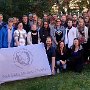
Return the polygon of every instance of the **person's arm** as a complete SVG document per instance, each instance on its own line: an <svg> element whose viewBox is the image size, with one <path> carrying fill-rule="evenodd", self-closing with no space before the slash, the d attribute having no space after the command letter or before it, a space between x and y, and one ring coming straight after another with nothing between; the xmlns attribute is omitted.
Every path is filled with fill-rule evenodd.
<svg viewBox="0 0 90 90"><path fill-rule="evenodd" d="M66 59L65 61L61 60L59 61L63 64L66 64Z"/></svg>
<svg viewBox="0 0 90 90"><path fill-rule="evenodd" d="M52 57L52 73L54 76L55 72L55 57Z"/></svg>
<svg viewBox="0 0 90 90"><path fill-rule="evenodd" d="M31 32L28 32L27 37L27 43L28 45L32 44L31 41Z"/></svg>
<svg viewBox="0 0 90 90"><path fill-rule="evenodd" d="M52 75L56 74L55 73L55 62L56 52L55 48L52 48Z"/></svg>
<svg viewBox="0 0 90 90"><path fill-rule="evenodd" d="M2 33L3 29L1 29L0 32L0 48L2 48L2 44L3 38L3 31Z"/></svg>
<svg viewBox="0 0 90 90"><path fill-rule="evenodd" d="M56 41L55 30L56 29L52 30L54 29L50 30L50 34L55 44L58 45L58 42Z"/></svg>
<svg viewBox="0 0 90 90"><path fill-rule="evenodd" d="M77 36L77 31L76 27L73 31L73 37L76 38Z"/></svg>
<svg viewBox="0 0 90 90"><path fill-rule="evenodd" d="M40 42L44 41L43 40L43 36L42 27L39 31L39 36L41 41Z"/></svg>
<svg viewBox="0 0 90 90"><path fill-rule="evenodd" d="M63 31L63 37L60 39L64 41L65 40L65 36L66 32L65 28L63 27L64 28Z"/></svg>
<svg viewBox="0 0 90 90"><path fill-rule="evenodd" d="M88 28L86 26L85 31L85 39L87 43L88 40Z"/></svg>
<svg viewBox="0 0 90 90"><path fill-rule="evenodd" d="M20 44L18 40L19 37L17 31L15 31L14 34L14 38L16 45L14 46L19 46Z"/></svg>
<svg viewBox="0 0 90 90"><path fill-rule="evenodd" d="M38 45L41 41L41 40L39 32L38 33Z"/></svg>

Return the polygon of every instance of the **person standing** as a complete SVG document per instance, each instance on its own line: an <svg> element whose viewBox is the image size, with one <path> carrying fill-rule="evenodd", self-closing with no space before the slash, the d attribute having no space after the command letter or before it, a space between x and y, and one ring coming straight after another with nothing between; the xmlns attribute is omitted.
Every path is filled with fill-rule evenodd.
<svg viewBox="0 0 90 90"><path fill-rule="evenodd" d="M67 27L67 19L66 15L62 15L61 20L61 25L65 27L66 29Z"/></svg>
<svg viewBox="0 0 90 90"><path fill-rule="evenodd" d="M21 21L20 23L19 21L17 30L14 31L14 34L15 46L21 46L24 45L22 46L26 45L26 39L27 33L26 35L26 30L23 29L23 25Z"/></svg>
<svg viewBox="0 0 90 90"><path fill-rule="evenodd" d="M72 19L68 19L68 27L66 29L65 40L65 44L67 48L69 48L73 45L73 41L77 36L77 32L76 28L72 26Z"/></svg>
<svg viewBox="0 0 90 90"><path fill-rule="evenodd" d="M56 24L54 28L55 29L50 30L50 34L52 38L53 42L53 44L52 42L53 46L55 46L55 48L58 44L58 42L65 39L65 27L63 26L61 26L61 20L59 18L56 20Z"/></svg>
<svg viewBox="0 0 90 90"><path fill-rule="evenodd" d="M29 17L29 22L30 28L33 24L33 15L34 14L30 13L28 19Z"/></svg>
<svg viewBox="0 0 90 90"><path fill-rule="evenodd" d="M46 39L49 35L50 37L50 30L49 25L47 21L45 21L43 26L40 30L39 32L41 40L41 42L45 44L46 43Z"/></svg>
<svg viewBox="0 0 90 90"><path fill-rule="evenodd" d="M37 25L37 31L39 32L43 25L42 19L38 18Z"/></svg>
<svg viewBox="0 0 90 90"><path fill-rule="evenodd" d="M13 18L9 18L8 20L8 24L2 27L2 29L0 31L0 48L5 48L14 47L14 37L13 37L15 29L13 26Z"/></svg>
<svg viewBox="0 0 90 90"><path fill-rule="evenodd" d="M73 17L73 27L75 27L76 28L78 24L78 18L76 14L74 14Z"/></svg>
<svg viewBox="0 0 90 90"><path fill-rule="evenodd" d="M28 45L33 44L39 44L41 40L40 39L39 32L37 30L36 24L34 24L31 26L31 30L32 31L28 32L27 39L27 43Z"/></svg>
<svg viewBox="0 0 90 90"><path fill-rule="evenodd" d="M81 17L79 19L77 30L77 36L79 40L81 45L83 46L84 52L84 56L85 62L86 62L88 55L87 57L87 52L88 46L87 48L88 35L88 28L85 26L84 19L85 18Z"/></svg>
<svg viewBox="0 0 90 90"><path fill-rule="evenodd" d="M32 15L33 19L33 24L36 24L37 26L38 15L37 17L36 13L33 13L33 17Z"/></svg>
<svg viewBox="0 0 90 90"><path fill-rule="evenodd" d="M23 15L22 19L24 31L25 29L27 33L30 31L30 26L28 22L28 18L27 15Z"/></svg>
<svg viewBox="0 0 90 90"><path fill-rule="evenodd" d="M6 25L5 21L4 23L3 20L3 16L4 15L0 14L0 31L4 25Z"/></svg>

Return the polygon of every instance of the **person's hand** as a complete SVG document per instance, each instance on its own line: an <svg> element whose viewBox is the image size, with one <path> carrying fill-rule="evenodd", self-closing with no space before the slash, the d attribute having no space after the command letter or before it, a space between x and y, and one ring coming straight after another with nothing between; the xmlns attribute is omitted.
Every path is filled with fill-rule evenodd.
<svg viewBox="0 0 90 90"><path fill-rule="evenodd" d="M20 43L18 42L15 43L17 44L15 45L20 46Z"/></svg>
<svg viewBox="0 0 90 90"><path fill-rule="evenodd" d="M55 70L52 70L52 75L55 75Z"/></svg>
<svg viewBox="0 0 90 90"><path fill-rule="evenodd" d="M58 42L56 42L56 45L58 45Z"/></svg>
<svg viewBox="0 0 90 90"><path fill-rule="evenodd" d="M66 62L61 60L59 61L63 64L66 64Z"/></svg>

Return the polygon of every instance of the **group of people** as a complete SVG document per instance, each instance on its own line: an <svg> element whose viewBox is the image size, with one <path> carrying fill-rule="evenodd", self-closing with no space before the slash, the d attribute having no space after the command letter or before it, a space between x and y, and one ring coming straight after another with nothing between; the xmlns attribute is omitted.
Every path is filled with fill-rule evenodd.
<svg viewBox="0 0 90 90"><path fill-rule="evenodd" d="M88 12L84 12L81 17L80 15L79 18L76 14L72 15L62 15L61 17L56 14L50 15L49 15L46 13L45 12L42 19L38 17L35 13L30 13L28 16L23 14L22 19L16 18L18 17L9 18L7 23L3 22L3 16L4 15L0 14L0 48L5 48L16 47L24 45L28 45L35 44L44 43L50 67L51 67L52 74L58 73L60 71L65 71L66 69L70 69L75 71L76 72L81 72L83 68L83 65L86 61L89 56L90 42L90 16Z"/></svg>

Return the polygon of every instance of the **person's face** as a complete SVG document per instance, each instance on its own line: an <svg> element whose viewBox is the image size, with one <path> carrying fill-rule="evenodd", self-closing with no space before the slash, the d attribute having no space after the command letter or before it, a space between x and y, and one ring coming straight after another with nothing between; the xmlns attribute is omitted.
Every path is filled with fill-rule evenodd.
<svg viewBox="0 0 90 90"><path fill-rule="evenodd" d="M37 28L36 25L32 25L31 30L36 31Z"/></svg>
<svg viewBox="0 0 90 90"><path fill-rule="evenodd" d="M60 48L64 48L64 43L62 41L60 44Z"/></svg>
<svg viewBox="0 0 90 90"><path fill-rule="evenodd" d="M56 16L58 15L53 15L53 16L56 21L58 17Z"/></svg>
<svg viewBox="0 0 90 90"><path fill-rule="evenodd" d="M90 17L90 9L88 12L88 16Z"/></svg>
<svg viewBox="0 0 90 90"><path fill-rule="evenodd" d="M71 27L72 27L72 21L68 21L68 26Z"/></svg>
<svg viewBox="0 0 90 90"><path fill-rule="evenodd" d="M42 22L41 20L38 20L38 24L39 26L43 23Z"/></svg>
<svg viewBox="0 0 90 90"><path fill-rule="evenodd" d="M66 22L66 16L62 16L61 19L63 22Z"/></svg>
<svg viewBox="0 0 90 90"><path fill-rule="evenodd" d="M44 19L48 19L48 15L45 14L44 17Z"/></svg>
<svg viewBox="0 0 90 90"><path fill-rule="evenodd" d="M50 24L54 24L56 22L54 20L50 20Z"/></svg>
<svg viewBox="0 0 90 90"><path fill-rule="evenodd" d="M13 23L16 24L17 22L17 18L15 16L13 19Z"/></svg>
<svg viewBox="0 0 90 90"><path fill-rule="evenodd" d="M56 22L56 26L60 26L61 25L61 21L58 19Z"/></svg>
<svg viewBox="0 0 90 90"><path fill-rule="evenodd" d="M18 24L18 29L22 30L23 28L23 24L21 23Z"/></svg>
<svg viewBox="0 0 90 90"><path fill-rule="evenodd" d="M52 44L51 38L47 38L46 40L46 44L47 46L51 46Z"/></svg>
<svg viewBox="0 0 90 90"><path fill-rule="evenodd" d="M83 17L86 17L87 16L87 12L84 12L83 15Z"/></svg>
<svg viewBox="0 0 90 90"><path fill-rule="evenodd" d="M1 16L0 14L0 22L2 22L3 18L2 14Z"/></svg>
<svg viewBox="0 0 90 90"><path fill-rule="evenodd" d="M27 17L23 17L23 22L26 23L28 22L28 17L26 16Z"/></svg>
<svg viewBox="0 0 90 90"><path fill-rule="evenodd" d="M36 21L37 21L37 16L35 15L33 15L33 20Z"/></svg>
<svg viewBox="0 0 90 90"><path fill-rule="evenodd" d="M17 22L18 24L19 20L17 17Z"/></svg>
<svg viewBox="0 0 90 90"><path fill-rule="evenodd" d="M75 15L73 15L73 21L77 21L77 16Z"/></svg>
<svg viewBox="0 0 90 90"><path fill-rule="evenodd" d="M13 21L9 21L8 24L11 28L13 25Z"/></svg>
<svg viewBox="0 0 90 90"><path fill-rule="evenodd" d="M44 22L44 26L47 30L48 26L48 23L46 22Z"/></svg>
<svg viewBox="0 0 90 90"><path fill-rule="evenodd" d="M32 16L29 16L29 20L32 20Z"/></svg>
<svg viewBox="0 0 90 90"><path fill-rule="evenodd" d="M74 45L77 46L79 46L79 42L76 38L74 41Z"/></svg>
<svg viewBox="0 0 90 90"><path fill-rule="evenodd" d="M86 17L85 20L85 22L89 22L89 17Z"/></svg>
<svg viewBox="0 0 90 90"><path fill-rule="evenodd" d="M79 19L79 25L81 28L84 24L84 20L83 19Z"/></svg>

